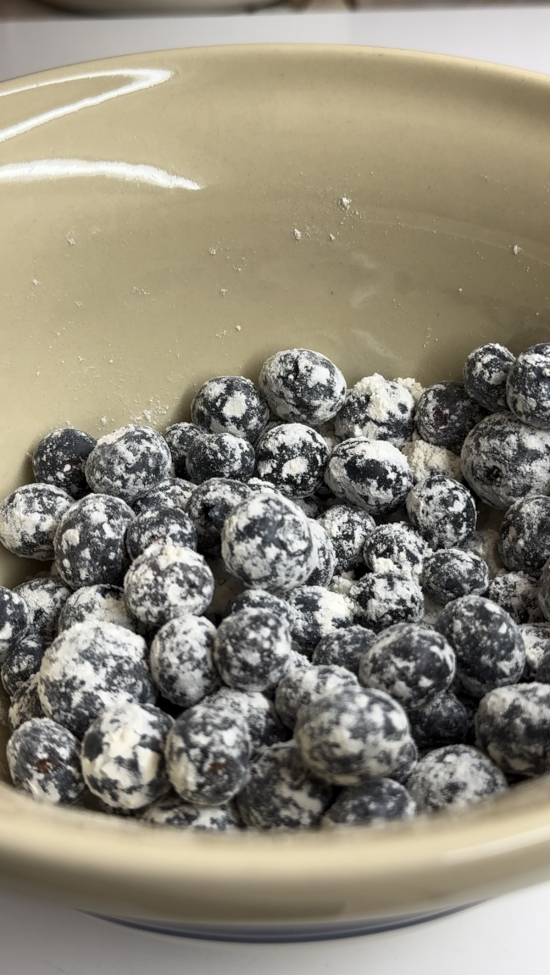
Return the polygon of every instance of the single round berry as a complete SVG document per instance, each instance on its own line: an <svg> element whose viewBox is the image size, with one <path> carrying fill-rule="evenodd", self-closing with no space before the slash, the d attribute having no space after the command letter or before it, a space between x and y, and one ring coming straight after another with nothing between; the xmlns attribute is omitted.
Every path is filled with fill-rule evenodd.
<svg viewBox="0 0 550 975"><path fill-rule="evenodd" d="M359 688L357 677L343 667L331 665L308 667L296 666L295 660L280 681L276 690L275 701L276 711L287 728L294 729L298 713L301 708L320 696L331 695L343 687Z"/></svg>
<svg viewBox="0 0 550 975"><path fill-rule="evenodd" d="M295 610L287 600L274 595L263 589L258 588L254 589L246 590L235 598L231 603L229 607L229 614L236 613L245 608L258 609L264 609L286 620L289 626L292 627L296 616Z"/></svg>
<svg viewBox="0 0 550 975"><path fill-rule="evenodd" d="M205 430L193 423L182 422L171 425L164 431L164 437L169 448L176 478L187 479L186 459L188 451L195 440L205 435Z"/></svg>
<svg viewBox="0 0 550 975"><path fill-rule="evenodd" d="M262 829L292 829L313 827L319 823L323 814L333 799L334 791L332 787L316 779L306 767L293 741L274 745L262 751L251 765L249 779L237 798L237 806L242 819L247 826Z"/></svg>
<svg viewBox="0 0 550 975"><path fill-rule="evenodd" d="M444 635L455 651L458 676L467 691L480 697L494 688L515 683L520 679L524 667L525 652L520 630L508 613L495 603L481 596L468 595L447 604L439 615L436 625L438 631Z"/></svg>
<svg viewBox="0 0 550 975"><path fill-rule="evenodd" d="M184 802L177 794L171 792L145 808L140 816L140 820L150 826L169 827L181 829L189 829L197 831L231 831L239 828L241 822L231 804L227 804L207 807Z"/></svg>
<svg viewBox="0 0 550 975"><path fill-rule="evenodd" d="M365 511L349 504L336 504L321 515L318 519L319 524L325 529L331 539L336 557L336 564L335 573L340 574L355 569L363 564L363 554L365 541L376 525L372 516Z"/></svg>
<svg viewBox="0 0 550 975"><path fill-rule="evenodd" d="M168 476L172 473L172 462L169 448L162 436L151 428L131 424L120 428L98 440L86 463L86 479L93 492L120 498L129 503L154 489Z"/></svg>
<svg viewBox="0 0 550 975"><path fill-rule="evenodd" d="M59 635L45 652L38 678L39 697L45 714L71 730L77 737L81 737L92 722L103 710L114 704L139 703L153 703L155 695L146 660L147 646L143 638L113 623L87 621L73 626Z"/></svg>
<svg viewBox="0 0 550 975"><path fill-rule="evenodd" d="M13 697L17 690L33 677L39 671L45 650L45 643L32 632L25 636L11 647L7 654L0 671L1 680L4 688L9 696Z"/></svg>
<svg viewBox="0 0 550 975"><path fill-rule="evenodd" d="M195 487L187 505L186 511L196 530L198 547L203 554L214 556L219 556L221 549L221 532L226 519L235 506L251 496L250 488L242 482L230 478L220 477L214 477Z"/></svg>
<svg viewBox="0 0 550 975"><path fill-rule="evenodd" d="M179 509L159 506L145 511L138 515L128 526L126 533L126 547L130 558L132 562L156 541L163 544L188 548L195 550L197 546L197 533L189 516Z"/></svg>
<svg viewBox="0 0 550 975"><path fill-rule="evenodd" d="M105 709L89 726L82 740L82 772L87 788L111 809L137 810L156 800L169 791L170 785L165 768L164 747L167 735L173 724L173 719L158 708L149 704L126 703L114 705Z"/></svg>
<svg viewBox="0 0 550 975"><path fill-rule="evenodd" d="M324 694L302 707L298 715L294 735L294 739L305 764L313 774L336 785L355 785L365 780L387 776L399 762L410 737L409 724L405 713L398 703L381 691L357 687L341 688L331 695Z"/></svg>
<svg viewBox="0 0 550 975"><path fill-rule="evenodd" d="M461 454L463 476L482 501L494 508L505 510L517 500L532 495L548 495L550 491L550 433L527 426L510 413L496 413L485 418L470 433L464 443Z"/></svg>
<svg viewBox="0 0 550 975"><path fill-rule="evenodd" d="M467 489L452 479L440 474L433 474L414 486L408 495L406 501L407 512L412 524L432 549L455 547L465 540L475 529L477 514L474 499Z"/></svg>
<svg viewBox="0 0 550 975"><path fill-rule="evenodd" d="M443 605L462 596L473 594L481 595L486 592L489 585L489 573L486 563L476 555L456 548L440 549L425 559L422 576L422 587L425 594L431 599Z"/></svg>
<svg viewBox="0 0 550 975"><path fill-rule="evenodd" d="M229 571L247 585L279 592L289 590L305 582L317 564L317 552L307 517L288 500L267 494L257 494L235 507L226 519L222 531L222 557Z"/></svg>
<svg viewBox="0 0 550 975"><path fill-rule="evenodd" d="M404 503L412 484L410 469L405 457L393 444L381 440L373 441L363 437L359 437L344 441L335 448L326 466L325 481L329 487L338 498L349 501L373 515L381 515L391 512Z"/></svg>
<svg viewBox="0 0 550 975"><path fill-rule="evenodd" d="M40 701L39 694L39 675L38 673L25 683L20 685L12 696L8 713L8 723L10 731L13 732L24 723L34 718L41 718L45 717L44 710Z"/></svg>
<svg viewBox="0 0 550 975"><path fill-rule="evenodd" d="M246 692L222 686L217 692L209 697L207 703L214 708L219 708L226 713L234 713L245 721L250 739L252 756L261 750L281 741L287 740L290 736L289 730L284 726L275 709L273 702L260 692Z"/></svg>
<svg viewBox="0 0 550 975"><path fill-rule="evenodd" d="M292 630L293 642L299 650L310 655L321 638L333 632L347 628L355 623L355 606L346 596L332 592L321 586L306 585L294 588L288 595L288 600L296 614Z"/></svg>
<svg viewBox="0 0 550 975"><path fill-rule="evenodd" d="M400 623L390 627L374 640L361 659L359 669L359 681L366 687L378 689L387 693L407 711L424 707L450 687L455 673L455 655L451 646L442 635L420 624Z"/></svg>
<svg viewBox="0 0 550 975"><path fill-rule="evenodd" d="M422 395L417 405L416 416L416 426L421 438L426 442L449 449L459 455L466 436L475 425L480 422L485 414L479 403L468 395L463 385L452 381L444 381L428 387Z"/></svg>
<svg viewBox="0 0 550 975"><path fill-rule="evenodd" d="M322 483L329 452L323 437L312 428L299 423L289 423L276 426L263 434L256 446L256 468L258 476L273 483L285 496L300 498L312 494Z"/></svg>
<svg viewBox="0 0 550 975"><path fill-rule="evenodd" d="M522 571L531 575L539 575L545 563L550 557L550 498L545 496L530 496L514 502L505 514L499 532L499 552L505 566L510 570Z"/></svg>
<svg viewBox="0 0 550 975"><path fill-rule="evenodd" d="M346 383L343 374L329 359L315 351L303 349L292 349L278 352L265 361L260 372L259 383L260 389L273 413L280 418L287 421L305 423L316 427L321 425L336 415L344 400L346 392Z"/></svg>
<svg viewBox="0 0 550 975"><path fill-rule="evenodd" d="M514 362L508 374L506 385L506 396L508 408L523 422L533 427L545 430L550 428L550 343L539 343L521 353Z"/></svg>
<svg viewBox="0 0 550 975"><path fill-rule="evenodd" d="M23 599L27 607L29 618L29 627L33 634L46 644L50 644L56 634L60 615L71 593L61 580L53 577L39 576L16 587L13 592Z"/></svg>
<svg viewBox="0 0 550 975"><path fill-rule="evenodd" d="M464 744L453 744L431 751L418 762L407 783L407 788L416 804L419 812L436 811L448 808L458 808L477 803L505 791L507 787L506 779L498 767L488 758L475 748Z"/></svg>
<svg viewBox="0 0 550 975"><path fill-rule="evenodd" d="M54 556L54 537L62 517L71 507L74 499L64 490L53 485L37 483L24 485L18 488L0 503L0 541L7 550L18 556L43 561L51 560Z"/></svg>
<svg viewBox="0 0 550 975"><path fill-rule="evenodd" d="M186 511L188 502L196 487L187 480L183 480L179 477L167 477L159 486L135 499L132 503L132 508L137 515L147 510L155 509L159 507L169 507Z"/></svg>
<svg viewBox="0 0 550 975"><path fill-rule="evenodd" d="M511 572L509 573L501 573L492 580L487 591L487 597L506 610L517 624L544 622L544 615L540 605L540 592L537 580L521 572Z"/></svg>
<svg viewBox="0 0 550 975"><path fill-rule="evenodd" d="M505 347L497 343L488 343L473 350L466 359L463 371L464 386L467 394L475 400L483 407L491 412L500 412L508 409L506 394L506 382L511 368L516 360L512 353Z"/></svg>
<svg viewBox="0 0 550 975"><path fill-rule="evenodd" d="M269 410L266 402L251 381L241 376L219 376L206 381L197 392L191 404L191 416L194 424L212 434L221 434L228 433L246 440L253 444L262 433L269 420Z"/></svg>
<svg viewBox="0 0 550 975"><path fill-rule="evenodd" d="M274 688L289 667L291 646L289 626L286 619L264 609L245 608L228 616L222 621L214 638L213 657L216 668L226 686L244 691L269 691Z"/></svg>
<svg viewBox="0 0 550 975"><path fill-rule="evenodd" d="M360 660L362 656L368 649L376 638L373 631L359 625L353 625L345 629L337 630L325 636L317 643L312 656L312 662L315 666L330 665L346 668L354 675L358 674Z"/></svg>
<svg viewBox="0 0 550 975"><path fill-rule="evenodd" d="M419 534L408 526L400 523L393 523L376 527L366 538L363 549L363 558L369 572L375 573L394 572L409 576L416 582L420 581L424 561L429 551L427 544Z"/></svg>
<svg viewBox="0 0 550 975"><path fill-rule="evenodd" d="M153 543L130 566L124 579L124 590L127 603L132 614L143 622L156 626L161 626L176 616L190 613L199 616L210 604L214 591L214 577L203 556L188 548L159 543Z"/></svg>
<svg viewBox="0 0 550 975"><path fill-rule="evenodd" d="M465 743L468 735L469 721L467 712L464 706L453 693L448 692L440 695L429 702L421 708L412 711L408 714L411 727L411 732L419 748L423 750L429 750L459 743Z"/></svg>
<svg viewBox="0 0 550 975"><path fill-rule="evenodd" d="M120 587L108 585L84 586L70 595L62 608L58 621L58 633L63 632L75 624L90 621L113 623L133 632L136 632L136 621L130 613L124 594L124 590Z"/></svg>
<svg viewBox="0 0 550 975"><path fill-rule="evenodd" d="M197 438L188 450L186 461L186 466L189 479L196 484L200 484L212 478L220 478L224 477L245 482L253 475L255 462L254 449L246 440L228 433L221 434L209 434L201 438Z"/></svg>
<svg viewBox="0 0 550 975"><path fill-rule="evenodd" d="M61 579L73 589L99 584L120 585L129 564L125 543L125 534L128 526L134 518L134 512L122 499L106 495L90 495L74 503L61 519L54 540L55 559Z"/></svg>
<svg viewBox="0 0 550 975"><path fill-rule="evenodd" d="M324 827L347 826L372 826L381 825L387 822L411 819L416 814L416 804L403 785L389 778L381 778L371 782L365 782L358 785L345 787L325 815L322 823Z"/></svg>
<svg viewBox="0 0 550 975"><path fill-rule="evenodd" d="M243 789L248 777L251 744L247 727L243 718L227 709L209 706L206 701L188 709L177 719L168 735L165 752L167 769L173 788L186 801L202 806L217 805L226 802Z"/></svg>
<svg viewBox="0 0 550 975"><path fill-rule="evenodd" d="M336 552L331 537L321 523L311 518L309 520L310 528L317 551L317 565L307 580L307 586L328 586L333 578L336 567Z"/></svg>
<svg viewBox="0 0 550 975"><path fill-rule="evenodd" d="M84 783L82 778L79 751L79 743L72 733L55 722L46 718L34 718L20 725L9 740L6 749L6 755L11 778L16 788L25 792L35 799L53 804L73 804L78 801L84 789Z"/></svg>
<svg viewBox="0 0 550 975"><path fill-rule="evenodd" d="M460 459L456 454L446 448L430 444L419 438L405 443L401 449L409 464L414 485L433 473L442 474L460 482L463 480L462 475Z"/></svg>
<svg viewBox="0 0 550 975"><path fill-rule="evenodd" d="M150 663L153 680L165 699L183 708L191 707L216 690L219 685L219 680L212 657L212 649L216 630L213 624L203 617L186 614L170 620L156 633L151 645Z"/></svg>
<svg viewBox="0 0 550 975"><path fill-rule="evenodd" d="M368 573L352 586L349 593L349 598L357 604L356 620L364 626L378 632L394 624L402 622L417 622L422 618L424 611L424 602L421 589L411 577L394 571L375 573Z"/></svg>
<svg viewBox="0 0 550 975"><path fill-rule="evenodd" d="M410 392L398 383L386 380L380 375L376 373L371 376L365 377L349 390L344 403L336 416L334 425L336 436L345 439L360 437L364 436L371 440L384 440L401 448L406 441L411 439L414 427L415 402Z"/></svg>
<svg viewBox="0 0 550 975"><path fill-rule="evenodd" d="M33 470L36 481L55 485L64 490L73 498L77 499L87 494L89 490L85 475L86 460L96 444L97 440L84 432L74 428L66 427L51 431L40 441L32 457Z"/></svg>
<svg viewBox="0 0 550 975"><path fill-rule="evenodd" d="M0 664L8 649L22 639L28 631L30 623L30 614L25 600L16 592L4 587L0 586Z"/></svg>
<svg viewBox="0 0 550 975"><path fill-rule="evenodd" d="M550 688L548 684L535 682L494 689L480 701L476 719L476 729L480 745L505 774L517 774L530 777L541 775L550 771L550 753L548 747L550 736Z"/></svg>

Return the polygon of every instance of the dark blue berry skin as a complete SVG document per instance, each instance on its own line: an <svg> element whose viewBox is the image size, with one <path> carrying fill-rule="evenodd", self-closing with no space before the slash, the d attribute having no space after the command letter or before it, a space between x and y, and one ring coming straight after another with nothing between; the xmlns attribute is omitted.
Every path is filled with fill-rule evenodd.
<svg viewBox="0 0 550 975"><path fill-rule="evenodd" d="M211 478L228 478L245 482L254 474L255 456L253 447L244 439L228 434L212 434L195 440L187 453L186 466L188 477L194 484L200 484Z"/></svg>
<svg viewBox="0 0 550 975"><path fill-rule="evenodd" d="M374 631L359 625L352 625L346 629L338 630L323 637L316 646L312 658L312 662L315 666L324 665L332 665L344 667L354 674L358 674L360 659L376 638Z"/></svg>
<svg viewBox="0 0 550 975"><path fill-rule="evenodd" d="M344 788L323 818L323 826L369 826L386 822L408 819L415 815L416 805L404 786L390 778L381 778L374 781Z"/></svg>
<svg viewBox="0 0 550 975"><path fill-rule="evenodd" d="M249 497L251 492L247 485L237 479L226 477L213 477L194 488L187 505L186 512L193 524L197 534L197 546L199 551L207 556L218 557L221 550L221 532L226 519L234 507Z"/></svg>
<svg viewBox="0 0 550 975"><path fill-rule="evenodd" d="M467 742L469 726L468 714L464 706L454 694L447 692L437 697L422 708L409 712L409 720L411 727L411 732L419 749L424 750L442 747L448 745Z"/></svg>
<svg viewBox="0 0 550 975"><path fill-rule="evenodd" d="M5 690L12 697L16 691L36 674L39 670L46 647L44 641L31 631L25 635L21 640L14 644L8 652L0 672L1 680Z"/></svg>
<svg viewBox="0 0 550 975"><path fill-rule="evenodd" d="M417 405L416 416L416 427L422 439L429 443L449 449L459 455L463 444L470 430L485 416L485 412L477 402L469 396L462 384L450 381L444 381L428 387L422 395Z"/></svg>
<svg viewBox="0 0 550 975"><path fill-rule="evenodd" d="M489 585L489 573L487 565L484 560L472 553L463 551L455 548L439 550L429 556L424 562L422 578L422 587L424 592L428 597L436 602L444 605L451 601L464 595L475 594L481 595L486 592Z"/></svg>
<svg viewBox="0 0 550 975"><path fill-rule="evenodd" d="M408 494L406 501L407 512L411 522L428 545L434 550L459 546L475 530L477 515L474 499L470 491L453 479L442 474L435 473L427 476L424 480L417 483Z"/></svg>
<svg viewBox="0 0 550 975"><path fill-rule="evenodd" d="M502 560L507 569L514 571L522 571L530 575L538 576L542 571L545 563L550 557L550 497L533 495L516 501L506 512L499 530L498 549Z"/></svg>
<svg viewBox="0 0 550 975"><path fill-rule="evenodd" d="M187 505L195 486L188 481L178 477L168 477L160 485L132 502L131 507L138 516L146 510L161 507L167 507L178 508L186 512Z"/></svg>
<svg viewBox="0 0 550 975"><path fill-rule="evenodd" d="M170 450L174 467L174 473L177 478L187 479L186 459L188 451L195 440L205 435L205 430L193 423L181 422L172 425L165 430L164 437Z"/></svg>
<svg viewBox="0 0 550 975"><path fill-rule="evenodd" d="M30 614L24 599L18 594L7 588L0 586L0 665L8 650L25 636L29 628L30 620Z"/></svg>
<svg viewBox="0 0 550 975"><path fill-rule="evenodd" d="M328 448L322 436L311 428L302 424L292 423L279 425L265 432L255 446L257 475L261 478L270 481L285 495L292 498L301 498L313 494L323 482L323 476L329 454ZM299 462L299 469L295 470L293 465Z"/></svg>
<svg viewBox="0 0 550 975"><path fill-rule="evenodd" d="M539 429L548 430L550 426L550 343L540 343L521 353L512 366L508 375L506 385L506 395L508 408L524 423Z"/></svg>
<svg viewBox="0 0 550 975"><path fill-rule="evenodd" d="M284 599L270 593L266 590L260 589L249 589L237 596L230 604L228 611L228 616L245 608L264 609L281 617L287 618L290 627L294 622L296 614L294 608Z"/></svg>
<svg viewBox="0 0 550 975"><path fill-rule="evenodd" d="M506 390L506 382L511 368L516 361L511 352L502 345L495 343L488 343L473 350L467 357L463 372L463 377L465 389L468 395L475 400L483 407L491 412L499 412L507 409Z"/></svg>
<svg viewBox="0 0 550 975"><path fill-rule="evenodd" d="M72 804L78 801L84 789L79 752L79 743L73 734L65 728L53 721L46 718L33 718L20 725L8 742L7 749L8 766L15 787L40 800L55 804Z"/></svg>
<svg viewBox="0 0 550 975"><path fill-rule="evenodd" d="M524 669L525 657L524 643L518 626L507 612L489 599L479 596L472 595L462 597L446 605L436 621L436 629L446 637L456 653L457 673L465 689L478 698L497 687L515 683L520 679Z"/></svg>
<svg viewBox="0 0 550 975"><path fill-rule="evenodd" d="M250 380L240 376L220 376L209 380L203 384L196 394L191 405L191 415L193 422L205 431L212 434L229 433L242 438L253 444L262 433L269 420L269 410L265 399Z"/></svg>
<svg viewBox="0 0 550 975"><path fill-rule="evenodd" d="M32 458L32 465L36 481L52 484L65 490L75 499L83 497L89 490L85 475L86 460L97 443L96 439L81 430L68 427L54 430L45 436L39 443Z"/></svg>
<svg viewBox="0 0 550 975"><path fill-rule="evenodd" d="M129 525L126 532L126 547L131 560L137 558L148 546L157 541L170 544L196 549L197 545L197 534L190 518L179 508L160 507L146 510L135 518Z"/></svg>

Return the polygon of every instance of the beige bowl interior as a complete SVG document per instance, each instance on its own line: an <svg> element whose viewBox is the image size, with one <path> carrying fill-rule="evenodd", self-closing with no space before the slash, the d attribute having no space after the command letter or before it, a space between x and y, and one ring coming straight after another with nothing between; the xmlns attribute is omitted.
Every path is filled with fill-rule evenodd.
<svg viewBox="0 0 550 975"><path fill-rule="evenodd" d="M550 244L548 240L550 79L460 60L372 49L254 46L153 54L81 65L0 86L0 269L2 401L0 496L31 477L27 454L47 430L69 422L98 435L130 420L163 426L184 417L195 388L212 374L239 373L256 379L261 361L277 349L301 345L333 357L351 383L372 371L430 381L459 376L466 352L482 342L499 340L517 351L550 335ZM355 919L461 904L550 874L550 789L544 781L516 790L492 806L381 832L227 837L158 832L90 813L45 808L12 792L0 742L0 874L3 883L57 897L72 905L132 916L216 922ZM8 586L40 569L2 553L0 582ZM5 697L0 714L5 729Z"/></svg>

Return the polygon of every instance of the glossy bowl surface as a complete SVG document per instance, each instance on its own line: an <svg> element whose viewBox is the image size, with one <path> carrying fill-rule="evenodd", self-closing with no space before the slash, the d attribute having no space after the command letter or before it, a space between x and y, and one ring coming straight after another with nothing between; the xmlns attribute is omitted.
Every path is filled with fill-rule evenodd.
<svg viewBox="0 0 550 975"><path fill-rule="evenodd" d="M90 63L0 85L0 277L2 401L0 496L31 477L27 454L49 429L69 423L99 435L131 420L163 428L185 414L196 387L213 374L236 373L256 378L263 358L281 348L304 346L326 353L343 369L350 384L376 370L389 377L416 376L422 383L459 376L466 352L485 341L499 340L516 352L550 335L550 243L548 236L550 133L550 78L456 59L382 50L292 45L175 51ZM491 805L385 830L292 835L212 836L158 831L84 811L46 808L12 791L4 759L6 700L0 700L0 874L3 884L39 892L99 913L172 924L269 928L289 932L294 926L351 925L444 910L550 875L550 788L544 779L513 791ZM2 553L0 582L9 586L41 568Z"/></svg>

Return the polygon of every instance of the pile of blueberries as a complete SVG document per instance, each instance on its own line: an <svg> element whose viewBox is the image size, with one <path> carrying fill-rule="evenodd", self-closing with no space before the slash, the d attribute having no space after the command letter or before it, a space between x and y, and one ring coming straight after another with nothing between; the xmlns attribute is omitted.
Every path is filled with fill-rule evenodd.
<svg viewBox="0 0 550 975"><path fill-rule="evenodd" d="M538 344L516 357L499 344L475 348L464 364L464 383L440 382L423 390L412 380L368 376L349 389L339 368L320 353L300 348L277 352L263 363L258 386L238 375L207 380L193 399L190 422L175 423L161 435L152 428L129 424L97 440L76 428L56 429L41 440L32 458L35 481L17 489L0 504L0 542L22 558L53 562L48 570L12 589L0 588L0 659L2 684L10 698L7 760L14 785L37 799L135 817L148 824L215 830L366 826L475 803L550 770L550 344ZM490 508L501 516L500 528L475 528Z"/></svg>

